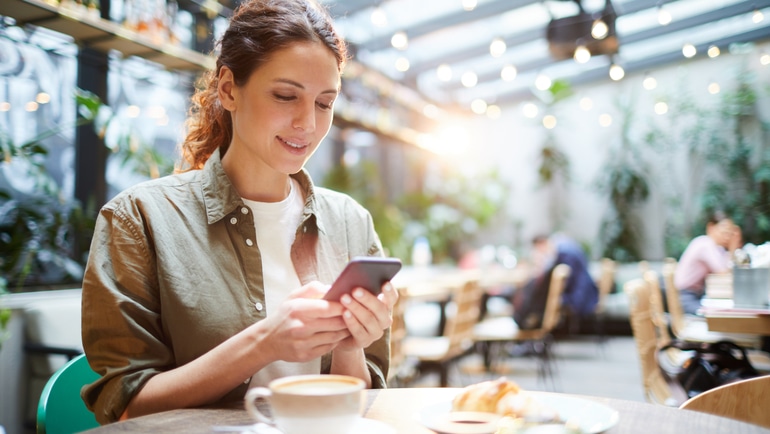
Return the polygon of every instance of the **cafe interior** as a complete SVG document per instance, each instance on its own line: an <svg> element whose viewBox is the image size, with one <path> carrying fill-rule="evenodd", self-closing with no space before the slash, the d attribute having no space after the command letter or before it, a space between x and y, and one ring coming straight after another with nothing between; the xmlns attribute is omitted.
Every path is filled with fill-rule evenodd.
<svg viewBox="0 0 770 434"><path fill-rule="evenodd" d="M400 259L402 267L390 280L400 297L392 309L388 389L366 391L360 420L350 433L479 433L572 432L593 433L770 432L770 177L770 0L321 0L350 49L329 133L305 167L316 185L347 193L369 211L386 256ZM216 65L217 44L240 0L1 0L0 5L0 393L0 434L63 432L285 432L253 420L243 406L218 410L178 409L99 427L79 398L82 378L68 380L68 392L53 388L58 377L77 362L90 375L81 340L81 285L98 209L126 188L174 173L197 80ZM453 420L456 398L477 388L503 386L532 398L535 407L557 409L556 424L528 418L479 409ZM684 269L699 274L699 305L692 311L682 297ZM720 270L695 255L690 246L707 238L720 253ZM542 288L534 324L524 325L524 298ZM716 242L714 212L725 214L733 242ZM591 289L589 307L575 308L581 284ZM496 414L495 419L473 419L479 412Z"/></svg>

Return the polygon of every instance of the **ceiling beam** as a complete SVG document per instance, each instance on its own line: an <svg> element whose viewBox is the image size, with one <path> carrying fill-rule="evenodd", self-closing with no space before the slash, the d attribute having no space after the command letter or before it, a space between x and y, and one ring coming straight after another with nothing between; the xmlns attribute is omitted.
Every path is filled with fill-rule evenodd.
<svg viewBox="0 0 770 434"><path fill-rule="evenodd" d="M368 8L381 3L381 1L369 0L350 0L340 1L333 0L324 2L330 15L335 19L344 17L348 17Z"/></svg>
<svg viewBox="0 0 770 434"><path fill-rule="evenodd" d="M488 18L490 18L511 10L539 2L541 0L495 0L478 5L477 7L470 11L463 10L458 12L436 17L432 19L413 25L401 30L405 31L411 40L439 30L444 30L450 27ZM391 34L387 34L356 44L359 49L364 50L375 51L385 49L391 46Z"/></svg>
<svg viewBox="0 0 770 434"><path fill-rule="evenodd" d="M696 45L697 51L702 54L713 44L724 50L731 44L770 40L770 26L730 36L711 42ZM680 49L625 64L624 69L627 75L632 73L649 70L650 68L657 67L682 61L683 57ZM573 86L608 79L608 67L601 67L583 72L573 77L564 78ZM533 97L530 88L526 88L498 95L495 103L499 105L506 105L513 104Z"/></svg>

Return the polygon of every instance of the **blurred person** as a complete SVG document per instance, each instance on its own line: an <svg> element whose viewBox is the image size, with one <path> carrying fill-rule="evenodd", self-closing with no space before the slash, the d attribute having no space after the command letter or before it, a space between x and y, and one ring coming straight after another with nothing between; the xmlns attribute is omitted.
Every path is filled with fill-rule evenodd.
<svg viewBox="0 0 770 434"><path fill-rule="evenodd" d="M701 307L701 300L705 293L705 285L706 277L710 274L726 273L730 272L730 262L731 252L742 246L742 236L740 228L722 211L715 211L709 218L706 225L706 234L698 236L692 239L678 261L674 277L674 283L678 291L683 309L686 313L695 315Z"/></svg>
<svg viewBox="0 0 770 434"><path fill-rule="evenodd" d="M389 328L397 293L388 282L378 297L359 287L336 303L321 298L352 256L383 256L370 213L348 196L315 186L303 167L329 131L348 51L327 13L315 0L246 0L236 9L220 42L216 68L205 75L193 99L188 134L181 148L186 166L173 175L131 187L103 206L98 217L83 283L82 339L88 362L102 377L82 390L83 399L101 424L161 411L242 400L247 389L286 375L320 373L342 374L362 378L369 387L385 387L389 364Z"/></svg>
<svg viewBox="0 0 770 434"><path fill-rule="evenodd" d="M514 318L520 328L529 329L540 327L547 299L551 276L554 267L559 264L567 264L571 270L565 286L561 304L567 308L569 313L575 319L593 313L598 302L598 288L588 269L588 260L582 248L578 242L562 234L556 234L550 237L545 235L535 236L532 241L532 267L534 276L526 286L514 294Z"/></svg>

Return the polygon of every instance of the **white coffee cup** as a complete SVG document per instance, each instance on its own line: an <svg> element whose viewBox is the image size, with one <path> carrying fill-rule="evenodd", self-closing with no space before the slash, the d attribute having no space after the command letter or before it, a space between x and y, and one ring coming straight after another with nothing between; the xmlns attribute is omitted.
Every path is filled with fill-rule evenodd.
<svg viewBox="0 0 770 434"><path fill-rule="evenodd" d="M363 391L365 387L364 381L358 378L341 375L299 375L280 378L270 382L267 388L259 387L250 389L245 396L245 408L257 421L276 426L285 434L342 434L350 431L362 415L364 399ZM273 417L267 416L260 411L255 402L262 398L268 402Z"/></svg>

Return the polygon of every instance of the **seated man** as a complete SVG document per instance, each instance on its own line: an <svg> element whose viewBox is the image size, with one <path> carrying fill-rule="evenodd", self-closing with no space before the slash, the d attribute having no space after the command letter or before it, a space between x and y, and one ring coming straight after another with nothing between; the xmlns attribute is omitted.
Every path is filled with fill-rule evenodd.
<svg viewBox="0 0 770 434"><path fill-rule="evenodd" d="M547 299L553 267L559 264L565 264L570 266L571 272L565 286L562 298L562 304L570 314L579 317L593 313L598 302L598 289L588 270L588 261L582 248L577 242L563 235L556 235L550 238L546 236L540 235L533 238L533 261L535 276L527 285L515 294L513 298L514 312L514 320L521 329L531 329L540 327Z"/></svg>

